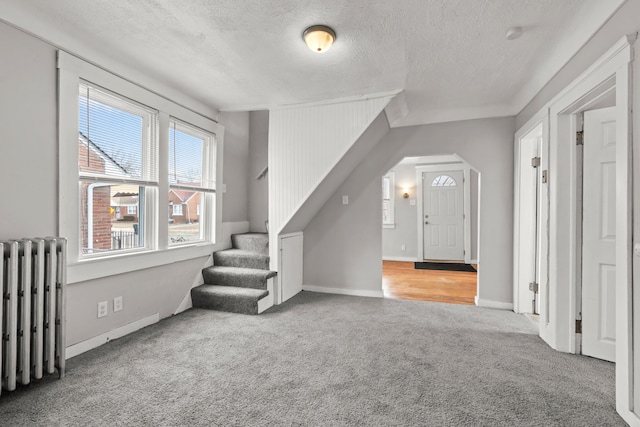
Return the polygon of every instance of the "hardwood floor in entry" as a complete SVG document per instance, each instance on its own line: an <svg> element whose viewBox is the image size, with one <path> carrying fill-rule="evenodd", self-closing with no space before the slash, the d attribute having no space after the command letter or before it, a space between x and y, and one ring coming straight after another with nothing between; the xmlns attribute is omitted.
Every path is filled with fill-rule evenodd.
<svg viewBox="0 0 640 427"><path fill-rule="evenodd" d="M476 294L477 272L464 272L414 269L414 262L383 261L383 282L382 287L385 298L416 300L469 305L474 305L474 299Z"/></svg>

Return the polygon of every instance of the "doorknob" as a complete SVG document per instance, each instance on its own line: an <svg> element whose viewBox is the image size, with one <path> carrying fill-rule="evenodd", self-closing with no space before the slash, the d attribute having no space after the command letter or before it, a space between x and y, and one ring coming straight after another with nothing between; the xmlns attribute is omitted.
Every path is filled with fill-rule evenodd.
<svg viewBox="0 0 640 427"><path fill-rule="evenodd" d="M426 221L425 220L425 224L428 224L430 222Z"/></svg>

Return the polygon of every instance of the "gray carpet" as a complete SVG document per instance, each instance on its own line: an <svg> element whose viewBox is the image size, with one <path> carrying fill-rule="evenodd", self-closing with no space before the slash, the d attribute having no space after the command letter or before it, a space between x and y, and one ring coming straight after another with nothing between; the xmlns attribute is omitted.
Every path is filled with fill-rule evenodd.
<svg viewBox="0 0 640 427"><path fill-rule="evenodd" d="M511 312L467 306L329 295L305 292L257 317L194 309L67 361L67 378L60 380L51 378L0 398L0 425L86 426L117 425L324 426L448 426L466 425L507 426L598 426L625 425L614 409L614 364L589 358L555 352L537 337L532 322Z"/></svg>

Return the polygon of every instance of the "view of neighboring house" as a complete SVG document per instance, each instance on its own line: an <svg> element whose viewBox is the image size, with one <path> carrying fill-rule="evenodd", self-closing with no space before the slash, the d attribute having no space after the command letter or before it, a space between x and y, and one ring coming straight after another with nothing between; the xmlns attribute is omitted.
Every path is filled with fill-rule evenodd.
<svg viewBox="0 0 640 427"><path fill-rule="evenodd" d="M133 223L138 221L138 194L133 192L136 186L114 185L103 183L81 181L81 246L83 253L89 253L114 249L114 238L112 228L112 221L128 221ZM106 172L122 176L127 176L127 171L98 146L80 132L79 137L78 157L79 167L85 172L91 172L101 174ZM116 248L121 248L120 244L116 241Z"/></svg>
<svg viewBox="0 0 640 427"><path fill-rule="evenodd" d="M169 222L173 224L189 224L199 222L200 212L200 203L201 193L189 190L171 189L169 191L169 205L168 212Z"/></svg>

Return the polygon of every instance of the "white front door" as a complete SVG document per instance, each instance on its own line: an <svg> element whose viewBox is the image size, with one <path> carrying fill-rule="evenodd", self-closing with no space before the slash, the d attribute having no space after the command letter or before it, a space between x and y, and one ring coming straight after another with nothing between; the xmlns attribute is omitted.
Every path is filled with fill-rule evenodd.
<svg viewBox="0 0 640 427"><path fill-rule="evenodd" d="M584 112L583 215L582 293L582 354L610 361L615 361L616 305L616 263L615 258L616 222L616 135L615 107Z"/></svg>
<svg viewBox="0 0 640 427"><path fill-rule="evenodd" d="M423 258L429 260L464 261L464 219L463 202L464 198L463 171L446 171L444 172L423 172Z"/></svg>

